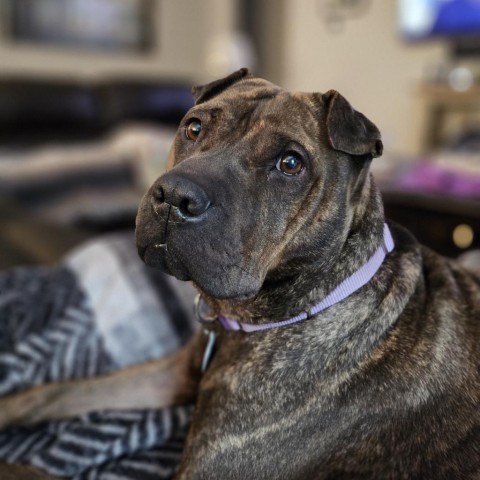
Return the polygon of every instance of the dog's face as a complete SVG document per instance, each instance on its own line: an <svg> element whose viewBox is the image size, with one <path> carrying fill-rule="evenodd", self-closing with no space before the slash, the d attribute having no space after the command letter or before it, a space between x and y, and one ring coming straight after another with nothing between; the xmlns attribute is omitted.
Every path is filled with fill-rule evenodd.
<svg viewBox="0 0 480 480"><path fill-rule="evenodd" d="M155 182L143 198L137 218L137 243L140 255L148 265L158 267L182 280L193 280L197 287L211 297L235 299L247 298L256 295L266 281L277 281L290 275L300 268L312 249L323 252L326 258L335 252L335 240L345 233L338 228L340 218L345 217L349 199L370 159L380 154L382 147L378 130L368 119L354 110L337 92L331 91L326 94L289 93L266 81L251 77L246 70L240 70L226 78L193 90L197 102L181 122L172 150L174 167Z"/></svg>

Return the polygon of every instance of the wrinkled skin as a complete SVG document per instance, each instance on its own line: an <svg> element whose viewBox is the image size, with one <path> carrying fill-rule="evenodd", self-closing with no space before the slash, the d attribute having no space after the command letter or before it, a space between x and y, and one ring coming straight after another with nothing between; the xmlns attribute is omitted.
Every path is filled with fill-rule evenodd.
<svg viewBox="0 0 480 480"><path fill-rule="evenodd" d="M350 219L352 205L345 202L346 196L358 196L358 180L366 161L359 160L352 170L347 155L336 155L327 145L327 132L320 127L325 118L325 98L318 94L290 94L263 80L248 78L207 102L201 102L189 112L181 124L173 149L175 168L157 181L146 194L139 211L137 237L140 252L146 263L161 268L183 280L193 280L200 290L217 299L235 299L250 298L258 294L267 279L274 282L297 275L304 267L305 259L310 263L312 250L324 266L325 273L329 272L328 260L336 257L348 233L349 224L340 225L339 219ZM186 180L201 186L212 204L200 220L186 221L176 208L167 203L157 205L151 195L161 184L180 184ZM304 168L299 175L286 176L275 167L283 152L297 151L304 160ZM185 126L192 117L202 121L202 131L197 141L193 142L184 135ZM322 231L317 233L319 223Z"/></svg>
<svg viewBox="0 0 480 480"><path fill-rule="evenodd" d="M200 383L195 414L178 473L177 480L218 479L241 480L400 479L478 478L480 470L479 358L480 324L480 279L422 247L404 230L391 224L395 247L369 284L313 318L291 326L250 334L226 331L214 324L218 337L215 355ZM335 91L319 94L290 93L242 71L193 91L197 102L181 124L171 153L175 167L158 179L144 197L137 220L137 242L140 255L149 264L185 280L192 280L216 313L253 323L283 320L312 306L367 261L382 242L384 218L380 195L368 170L371 158L382 154L379 130ZM305 167L296 175L285 175L275 165L291 150L297 153ZM192 141L185 133L192 118L202 122L201 134ZM201 332L197 338L197 358L205 343Z"/></svg>

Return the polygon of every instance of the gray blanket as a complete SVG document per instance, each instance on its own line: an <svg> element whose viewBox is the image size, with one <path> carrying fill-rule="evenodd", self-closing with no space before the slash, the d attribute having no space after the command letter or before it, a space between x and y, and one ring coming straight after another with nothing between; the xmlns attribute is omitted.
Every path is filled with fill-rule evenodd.
<svg viewBox="0 0 480 480"><path fill-rule="evenodd" d="M18 268L0 273L0 395L5 395L47 382L92 377L172 353L187 341L194 329L193 308L194 290L189 286L143 265L137 257L132 232L92 242L75 251L55 268ZM50 422L29 428L15 427L0 432L0 458L8 462L32 464L54 475L77 479L101 480L168 479L172 477L178 462L193 407L180 406L162 410L103 411L61 421Z"/></svg>

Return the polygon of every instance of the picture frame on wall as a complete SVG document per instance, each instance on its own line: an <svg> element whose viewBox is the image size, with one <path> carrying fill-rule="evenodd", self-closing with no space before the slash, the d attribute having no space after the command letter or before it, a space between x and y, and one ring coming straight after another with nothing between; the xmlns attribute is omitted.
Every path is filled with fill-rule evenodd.
<svg viewBox="0 0 480 480"><path fill-rule="evenodd" d="M46 46L67 47L101 51L133 53L145 53L153 48L153 16L154 0L4 0L5 35L10 41L18 43L33 43Z"/></svg>

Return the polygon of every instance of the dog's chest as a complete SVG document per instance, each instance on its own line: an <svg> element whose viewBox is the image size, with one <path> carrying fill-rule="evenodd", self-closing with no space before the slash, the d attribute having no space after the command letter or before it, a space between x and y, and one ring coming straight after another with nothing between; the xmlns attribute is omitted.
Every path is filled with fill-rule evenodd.
<svg viewBox="0 0 480 480"><path fill-rule="evenodd" d="M265 478L288 480L338 478L338 472L353 472L366 478L403 478L406 472L442 472L446 467L432 452L448 443L456 443L463 433L438 422L454 414L474 425L479 415L465 403L462 411L454 398L449 404L446 398L439 404L434 380L426 390L429 379L417 372L419 382L407 382L405 375L418 363L412 359L412 368L404 366L408 359L399 362L397 357L371 363L371 368L363 370L357 354L360 345L371 354L365 343L366 334L359 335L358 345L352 339L328 345L305 332L305 326L257 335L244 335L240 332L220 333L212 360L201 382L196 412L187 442L179 476L180 480L227 478L231 480ZM404 321L397 324L397 338L405 338L412 327ZM452 469L472 456L467 449L451 461ZM469 448L476 448L474 439ZM417 478L436 478L429 475ZM412 346L419 342L412 339Z"/></svg>
<svg viewBox="0 0 480 480"><path fill-rule="evenodd" d="M342 408L338 408L338 396L343 396L338 389L338 378L330 376L320 367L321 355L316 355L312 346L281 339L276 336L273 346L270 339L240 341L220 336L212 361L201 382L195 417L186 447L186 455L180 479L205 478L283 478L287 479L314 478L304 470L311 467L310 458L316 462L332 457L337 449L339 438L345 434L357 413L353 403L344 401Z"/></svg>

